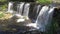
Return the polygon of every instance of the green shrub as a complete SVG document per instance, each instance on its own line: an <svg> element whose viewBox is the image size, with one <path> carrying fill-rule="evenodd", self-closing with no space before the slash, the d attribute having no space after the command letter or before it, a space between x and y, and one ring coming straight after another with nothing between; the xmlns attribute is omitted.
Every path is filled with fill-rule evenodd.
<svg viewBox="0 0 60 34"><path fill-rule="evenodd" d="M43 4L48 4L52 3L52 0L37 0L38 3Z"/></svg>
<svg viewBox="0 0 60 34"><path fill-rule="evenodd" d="M0 2L6 2L8 0L0 0Z"/></svg>
<svg viewBox="0 0 60 34"><path fill-rule="evenodd" d="M1 19L4 15L4 13L0 11L0 17Z"/></svg>

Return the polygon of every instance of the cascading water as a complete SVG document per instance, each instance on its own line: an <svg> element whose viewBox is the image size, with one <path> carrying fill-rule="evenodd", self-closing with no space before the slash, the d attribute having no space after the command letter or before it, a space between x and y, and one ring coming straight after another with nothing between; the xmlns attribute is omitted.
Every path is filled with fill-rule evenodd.
<svg viewBox="0 0 60 34"><path fill-rule="evenodd" d="M37 18L36 23L31 23L26 26L30 26L38 29L42 32L48 31L47 30L50 25L51 25L51 21L54 9L54 6L53 8L49 8L49 6L43 6L40 12L39 13L38 17Z"/></svg>
<svg viewBox="0 0 60 34"><path fill-rule="evenodd" d="M33 26L31 27L37 28L37 24L35 23L38 15L38 12L39 14L41 7L42 9L41 5L36 5L33 10L35 12L32 14L36 14L35 15L34 17L33 15L32 22L34 22L34 23L30 23L25 26ZM34 18L35 17L35 20Z"/></svg>
<svg viewBox="0 0 60 34"><path fill-rule="evenodd" d="M21 3L17 4L17 12L15 12L14 16L21 17L22 17L23 7L25 3L23 2L19 2ZM19 21L19 20L18 19L18 21Z"/></svg>
<svg viewBox="0 0 60 34"><path fill-rule="evenodd" d="M52 18L54 11L55 7L51 8L51 6L49 12L48 10L48 14L47 19L48 17L46 24L45 22L46 26L45 25L46 28L45 27L46 30L46 31L50 29Z"/></svg>
<svg viewBox="0 0 60 34"><path fill-rule="evenodd" d="M30 3L26 3L24 7L23 16L27 16L28 18L29 13Z"/></svg>
<svg viewBox="0 0 60 34"><path fill-rule="evenodd" d="M37 17L40 11L41 7L41 5L37 5L36 7L38 7L34 10L36 10L36 13L35 16L36 14L35 19L37 19Z"/></svg>
<svg viewBox="0 0 60 34"><path fill-rule="evenodd" d="M38 5L37 8L37 16L39 13L40 8L41 10L41 5Z"/></svg>
<svg viewBox="0 0 60 34"><path fill-rule="evenodd" d="M43 31L45 30L45 22L47 22L46 18L47 19L49 18L47 18L49 7L47 6L43 6L38 16L36 21L37 25L37 28L38 26L40 30Z"/></svg>
<svg viewBox="0 0 60 34"><path fill-rule="evenodd" d="M34 24L40 11L39 10L41 9L41 5L36 5L33 9L33 10L32 14L33 12L32 16L33 14L32 19L32 21Z"/></svg>
<svg viewBox="0 0 60 34"><path fill-rule="evenodd" d="M13 13L13 2L9 2L8 7L8 12Z"/></svg>
<svg viewBox="0 0 60 34"><path fill-rule="evenodd" d="M38 27L40 31L44 32L49 28L46 28L50 26L50 24L53 13L54 8L50 8L50 10L48 6L44 6L41 10L38 16L36 21L37 25L37 27Z"/></svg>
<svg viewBox="0 0 60 34"><path fill-rule="evenodd" d="M22 15L23 8L24 4L24 2L19 2L21 3L17 5L17 8L18 14Z"/></svg>
<svg viewBox="0 0 60 34"><path fill-rule="evenodd" d="M36 22L35 23L30 23L25 26L31 26L36 28L39 29L40 31L42 31L42 32L46 31L47 28L46 26L48 26L49 28L50 24L51 24L51 19L52 19L53 11L54 10L54 7L51 8L49 6L43 6L42 9L40 10L41 7L40 5L38 5L35 7L36 8L36 14L34 13L36 15L35 17L37 17ZM15 15L20 16L20 15L27 16L28 17L28 14L29 14L29 8L30 8L30 4L29 3L26 3L26 4L24 2L21 2L20 4L17 5L17 10L18 11L17 14ZM8 5L8 12L10 12L13 13L12 7L13 7L13 3L12 2L9 2L9 5ZM23 8L25 8L23 9ZM34 10L35 10L35 9ZM24 10L24 11L23 10ZM40 11L39 11L40 10ZM39 15L38 15L39 14Z"/></svg>

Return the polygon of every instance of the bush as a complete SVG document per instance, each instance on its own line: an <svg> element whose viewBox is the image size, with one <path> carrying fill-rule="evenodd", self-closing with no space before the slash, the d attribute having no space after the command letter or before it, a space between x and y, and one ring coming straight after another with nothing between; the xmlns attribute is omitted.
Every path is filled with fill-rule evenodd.
<svg viewBox="0 0 60 34"><path fill-rule="evenodd" d="M52 0L37 0L38 3L43 4L48 4L52 3Z"/></svg>

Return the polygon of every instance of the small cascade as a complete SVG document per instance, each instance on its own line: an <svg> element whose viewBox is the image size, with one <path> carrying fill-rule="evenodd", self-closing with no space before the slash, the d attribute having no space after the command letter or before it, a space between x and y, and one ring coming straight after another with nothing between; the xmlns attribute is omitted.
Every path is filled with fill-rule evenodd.
<svg viewBox="0 0 60 34"><path fill-rule="evenodd" d="M29 14L30 3L26 3L24 7L23 16L28 16Z"/></svg>
<svg viewBox="0 0 60 34"><path fill-rule="evenodd" d="M35 17L39 18L37 16L33 16L32 21L33 22L35 22L33 23L28 24L25 26L29 26L30 28L30 26L38 29L37 24L36 22L35 24L36 20L33 18ZM37 15L38 13L39 12L40 12L41 7L43 9L41 6L42 5L38 5L34 7L33 11L35 11L33 14ZM45 10L46 9L44 9L44 10ZM40 21L40 20L39 19L39 21Z"/></svg>
<svg viewBox="0 0 60 34"><path fill-rule="evenodd" d="M37 20L37 17L41 9L41 5L37 5L36 13L36 17L35 17Z"/></svg>
<svg viewBox="0 0 60 34"><path fill-rule="evenodd" d="M43 32L44 32L49 28L46 28L50 26L53 13L53 12L55 8L54 7L44 6L43 7L40 5L36 5L35 7L34 5L33 12L32 10L30 14L32 15L31 18L32 22L35 22L33 23L29 23L25 26L29 26L30 28L30 26L38 29ZM15 15L21 17L21 16L25 16L29 17L29 12L31 3L30 5L30 3L26 3L26 5L24 2L20 2L20 4L17 4L17 11ZM13 2L9 2L8 7L8 12L13 13ZM41 8L42 8L42 9L41 10ZM19 21L19 20L18 19L18 21Z"/></svg>
<svg viewBox="0 0 60 34"><path fill-rule="evenodd" d="M48 12L48 14L47 19L48 17L46 24L45 22L46 26L46 30L48 30L51 25L52 18L54 11L55 7L51 8L50 9Z"/></svg>
<svg viewBox="0 0 60 34"><path fill-rule="evenodd" d="M13 2L9 2L8 7L8 12L13 13Z"/></svg>
<svg viewBox="0 0 60 34"><path fill-rule="evenodd" d="M41 5L38 5L37 8L37 16L39 13L40 8L41 10Z"/></svg>
<svg viewBox="0 0 60 34"><path fill-rule="evenodd" d="M23 8L24 4L24 2L19 2L21 3L17 5L17 13L21 15L22 15Z"/></svg>
<svg viewBox="0 0 60 34"><path fill-rule="evenodd" d="M41 31L45 31L45 23L46 23L48 18L47 18L49 7L47 6L43 6L40 12L39 13L39 14L36 21L37 25L37 28L38 26Z"/></svg>
<svg viewBox="0 0 60 34"><path fill-rule="evenodd" d="M37 25L37 27L38 27L40 31L44 32L49 28L46 28L50 26L51 20L53 13L54 8L50 8L50 10L48 6L44 6L41 10L38 16L36 21Z"/></svg>
<svg viewBox="0 0 60 34"><path fill-rule="evenodd" d="M36 20L41 8L41 5L36 5L33 10L33 18L32 22L35 23Z"/></svg>

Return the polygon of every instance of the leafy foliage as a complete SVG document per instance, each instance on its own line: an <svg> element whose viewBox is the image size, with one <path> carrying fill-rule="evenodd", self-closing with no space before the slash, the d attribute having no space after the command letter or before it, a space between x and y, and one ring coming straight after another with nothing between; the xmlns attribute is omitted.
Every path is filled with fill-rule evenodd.
<svg viewBox="0 0 60 34"><path fill-rule="evenodd" d="M6 10L7 6L7 2L8 4L7 0L0 0L0 10Z"/></svg>
<svg viewBox="0 0 60 34"><path fill-rule="evenodd" d="M0 17L1 19L4 15L3 12L0 12Z"/></svg>
<svg viewBox="0 0 60 34"><path fill-rule="evenodd" d="M38 3L43 4L48 4L52 3L52 0L37 0Z"/></svg>
<svg viewBox="0 0 60 34"><path fill-rule="evenodd" d="M0 0L0 2L6 2L8 0Z"/></svg>

